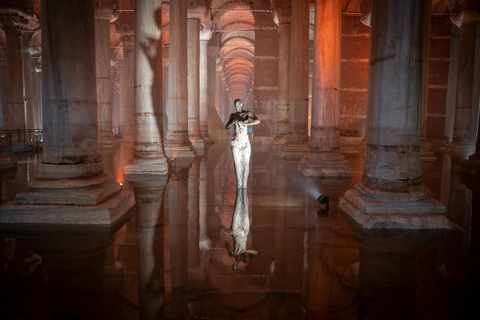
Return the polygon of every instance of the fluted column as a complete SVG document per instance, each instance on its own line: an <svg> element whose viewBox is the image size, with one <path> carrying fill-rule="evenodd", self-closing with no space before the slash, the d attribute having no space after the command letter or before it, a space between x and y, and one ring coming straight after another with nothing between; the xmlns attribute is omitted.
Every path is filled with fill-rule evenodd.
<svg viewBox="0 0 480 320"><path fill-rule="evenodd" d="M61 0L42 1L42 36L44 136L42 162L38 164L38 178L29 180L28 185L32 192L16 194L15 204L0 207L0 214L2 222L38 223L63 223L108 225L123 218L135 202L132 193L121 189L119 184L109 175L105 173L98 146L98 125L96 101L95 48L94 27L94 0L74 0L66 2Z"/></svg>
<svg viewBox="0 0 480 320"><path fill-rule="evenodd" d="M277 123L277 132L273 142L274 145L282 145L286 142L287 138L289 122L288 119L289 93L290 78L289 73L291 45L291 6L285 7L276 7L276 16L278 20L279 32L278 82Z"/></svg>
<svg viewBox="0 0 480 320"><path fill-rule="evenodd" d="M135 128L133 119L134 115L134 49L134 31L120 32L119 34L122 45L124 61L123 66L123 71L121 79L121 110L123 122L123 135L125 140L132 140L134 135Z"/></svg>
<svg viewBox="0 0 480 320"><path fill-rule="evenodd" d="M425 5L424 1L410 0L402 1L389 0L373 2L371 21L371 50L370 54L368 128L365 163L361 182L357 183L352 190L347 191L340 204L340 208L365 228L450 228L450 222L444 217L445 207L441 202L432 199L429 190L422 182L420 159L422 64L423 16ZM396 41L391 41L392 36L396 36Z"/></svg>
<svg viewBox="0 0 480 320"><path fill-rule="evenodd" d="M308 152L308 86L309 80L308 76L309 26L309 0L299 0L297 1L292 1L291 47L289 73L290 80L289 89L289 109L288 113L289 121L289 125L287 141L283 146L280 152L280 156L285 159L299 159Z"/></svg>
<svg viewBox="0 0 480 320"><path fill-rule="evenodd" d="M116 11L111 0L102 0L97 2L95 13L95 40L96 62L96 78L98 115L100 147L111 147L117 142L112 131L112 98L111 75L111 68L110 63L111 59L110 40L110 22L115 20L118 15L118 7Z"/></svg>
<svg viewBox="0 0 480 320"><path fill-rule="evenodd" d="M200 97L199 93L200 87L199 77L200 55L200 20L205 17L206 11L206 7L196 7L198 8L188 10L188 38L187 42L189 54L187 58L188 72L188 126L189 138L198 154L202 154L205 147L205 142L200 130L200 110L199 101Z"/></svg>
<svg viewBox="0 0 480 320"><path fill-rule="evenodd" d="M478 108L479 102L473 100L473 93L475 57L476 28L480 21L480 13L477 13L480 9L480 5L477 4L477 12L473 10L460 12L455 18L451 19L460 29L457 77L456 93L455 116L452 141L447 146L448 149L455 150L469 149L474 147L475 132L477 128L473 128L472 123L473 108ZM466 1L465 3L472 3L475 1Z"/></svg>
<svg viewBox="0 0 480 320"><path fill-rule="evenodd" d="M199 94L200 122L200 132L203 137L206 144L212 144L213 142L210 137L208 122L209 117L208 108L209 104L208 99L208 89L209 85L213 85L213 81L209 82L208 65L208 42L212 36L212 20L206 20L202 22L203 29L201 27L200 34L200 64L199 68L200 90Z"/></svg>
<svg viewBox="0 0 480 320"><path fill-rule="evenodd" d="M187 40L187 6L187 1L170 1L169 50L168 94L168 131L165 143L165 153L171 158L195 158L195 152L192 144L189 139L188 126L188 99L187 90L188 86L187 77Z"/></svg>
<svg viewBox="0 0 480 320"><path fill-rule="evenodd" d="M168 174L171 168L171 163L165 154L163 146L163 127L162 80L161 23L160 19L161 15L157 13L161 10L161 0L149 0L147 1L136 1L135 6L136 22L135 35L135 75L134 82L135 108L134 119L136 126L136 131L134 139L134 158L130 164L125 167L125 172L130 173Z"/></svg>
<svg viewBox="0 0 480 320"><path fill-rule="evenodd" d="M303 174L308 176L333 177L347 177L351 176L350 166L341 153L338 146L340 135L340 78L341 36L341 3L336 0L316 0L315 5L314 63L313 70L312 105L311 130L309 153L302 158L298 167Z"/></svg>
<svg viewBox="0 0 480 320"><path fill-rule="evenodd" d="M31 17L20 10L11 9L0 10L0 23L5 33L6 43L5 47L6 55L6 68L7 98L8 120L2 129L17 130L22 130L26 129L25 98L25 87L23 57L23 30Z"/></svg>

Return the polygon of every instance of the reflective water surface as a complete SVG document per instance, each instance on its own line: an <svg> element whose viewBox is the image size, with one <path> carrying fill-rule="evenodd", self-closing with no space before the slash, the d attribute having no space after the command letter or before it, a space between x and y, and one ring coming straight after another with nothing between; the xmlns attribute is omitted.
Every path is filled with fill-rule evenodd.
<svg viewBox="0 0 480 320"><path fill-rule="evenodd" d="M422 162L425 182L434 197L447 205L447 215L457 226L452 232L391 230L380 232L361 231L338 211L337 204L342 195L362 177L363 152L345 154L352 166L353 178L348 180L305 178L297 169L297 163L280 160L266 147L253 145L248 190L237 192L233 162L228 142L218 141L190 165L177 162L174 173L168 178L150 176L135 177L123 175L123 167L130 160L132 147L128 142L102 154L106 172L112 174L126 188L134 191L136 204L127 220L111 229L59 226L0 226L3 266L0 270L0 319L11 319L323 319L480 319L480 230L479 181L456 174L462 157L436 153L436 162ZM35 175L38 155L18 156L17 169L0 173L2 203L12 200L16 193L27 190L26 181ZM329 210L316 200L320 194L329 196Z"/></svg>

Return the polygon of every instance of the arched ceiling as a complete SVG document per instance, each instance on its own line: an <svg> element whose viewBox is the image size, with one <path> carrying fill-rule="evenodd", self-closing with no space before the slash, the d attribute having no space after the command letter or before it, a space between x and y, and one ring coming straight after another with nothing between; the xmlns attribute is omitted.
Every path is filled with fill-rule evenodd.
<svg viewBox="0 0 480 320"><path fill-rule="evenodd" d="M273 10L280 7L289 7L292 0L188 0L188 7L206 6L209 11L213 31L218 35L217 66L231 99L244 98L253 90L254 76L255 32L255 23L254 14L257 2L261 2L264 8L266 3ZM134 15L135 0L111 0L120 3L119 17L111 24L111 40L112 54L119 59L123 56L117 50L123 47L122 34L133 34L134 24ZM24 46L39 50L41 42L39 28L40 18L40 0L28 0L24 3L33 4L32 25L28 27L24 35ZM365 14L361 11L368 10L372 0L342 0L342 11L347 14ZM169 0L163 0L162 23L162 45L168 48L169 38ZM432 0L432 10L434 14L441 14L450 12L453 8L451 4L462 0ZM3 31L0 31L0 60L5 61L5 37ZM310 0L311 6L311 11L313 11L314 0ZM35 51L41 65L40 54ZM114 68L121 65L113 62ZM310 19L313 23L313 13Z"/></svg>

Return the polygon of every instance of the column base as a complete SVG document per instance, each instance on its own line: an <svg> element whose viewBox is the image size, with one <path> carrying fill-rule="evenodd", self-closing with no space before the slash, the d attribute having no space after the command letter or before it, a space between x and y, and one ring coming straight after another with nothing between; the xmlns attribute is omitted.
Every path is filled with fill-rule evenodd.
<svg viewBox="0 0 480 320"><path fill-rule="evenodd" d="M181 158L192 158L192 159L196 157L196 153L192 144L190 141L184 142L186 141L167 141L169 140L165 141L164 146L165 153L170 159Z"/></svg>
<svg viewBox="0 0 480 320"><path fill-rule="evenodd" d="M423 161L435 161L436 159L435 155L434 154L430 149L431 148L431 144L429 144L425 141L421 141L420 154L420 160Z"/></svg>
<svg viewBox="0 0 480 320"><path fill-rule="evenodd" d="M480 176L480 155L474 154L475 155L471 155L468 159L462 160L460 168L459 167L459 172L469 175L478 176Z"/></svg>
<svg viewBox="0 0 480 320"><path fill-rule="evenodd" d="M5 224L30 224L87 225L113 225L128 218L130 209L134 206L135 200L132 192L128 191L122 191L117 193L99 205L53 205L49 204L45 205L37 204L30 205L18 204L11 202L0 207L0 223ZM44 195L48 196L47 191Z"/></svg>
<svg viewBox="0 0 480 320"><path fill-rule="evenodd" d="M207 132L203 132L202 134L204 138L205 144L210 145L210 144L214 144L214 142L211 138L210 134Z"/></svg>
<svg viewBox="0 0 480 320"><path fill-rule="evenodd" d="M80 206L84 205L91 206L99 205L121 190L120 184L116 182L111 175L104 173L96 176L79 179L45 179L41 178L30 180L27 185L33 192L22 193L18 193L15 199L15 203L19 205L76 205Z"/></svg>
<svg viewBox="0 0 480 320"><path fill-rule="evenodd" d="M441 147L440 150L450 152L467 152L470 150L474 151L475 147L475 145L474 144L470 142L466 142L452 141L444 147Z"/></svg>
<svg viewBox="0 0 480 320"><path fill-rule="evenodd" d="M147 159L139 159L139 158L131 160L131 163L125 166L124 169L125 174L129 174L142 175L146 174L151 175L167 175L171 172L173 168L172 163L166 156L162 158Z"/></svg>
<svg viewBox="0 0 480 320"><path fill-rule="evenodd" d="M273 141L272 144L275 146L280 146L284 145L287 141L287 136L276 136Z"/></svg>
<svg viewBox="0 0 480 320"><path fill-rule="evenodd" d="M401 199L389 202L376 200L369 198L354 189L346 192L344 197L340 202L339 207L345 215L361 226L366 229L451 229L452 226L449 220L444 215L446 209L444 204L431 198L417 201L405 201Z"/></svg>
<svg viewBox="0 0 480 320"><path fill-rule="evenodd" d="M287 160L299 160L304 156L309 153L309 148L307 144L309 143L305 142L288 142L283 145L281 150L279 151L279 155L282 159Z"/></svg>
<svg viewBox="0 0 480 320"><path fill-rule="evenodd" d="M312 151L311 149L310 153L301 158L298 168L305 176L324 177L328 177L351 178L351 170L350 165L343 155L338 150L318 151Z"/></svg>
<svg viewBox="0 0 480 320"><path fill-rule="evenodd" d="M112 148L117 145L119 144L119 143L115 137L112 132L100 132L99 135L99 146L102 148Z"/></svg>

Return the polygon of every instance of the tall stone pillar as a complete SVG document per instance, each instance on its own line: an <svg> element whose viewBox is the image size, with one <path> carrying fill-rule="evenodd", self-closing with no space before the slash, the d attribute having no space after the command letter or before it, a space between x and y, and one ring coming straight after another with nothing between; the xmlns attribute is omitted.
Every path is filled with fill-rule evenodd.
<svg viewBox="0 0 480 320"><path fill-rule="evenodd" d="M277 130L276 135L273 141L273 145L282 145L286 142L287 138L289 122L288 119L289 93L289 73L291 45L291 5L283 7L277 7L275 11L278 22L279 30L279 45L278 68L278 90L277 113Z"/></svg>
<svg viewBox="0 0 480 320"><path fill-rule="evenodd" d="M107 0L96 1L95 20L95 40L96 62L97 99L100 147L111 147L117 142L113 134L112 127L112 97L111 74L111 68L110 64L111 60L110 37L110 22L115 21L118 16L118 7L114 7L115 2L118 6L118 1Z"/></svg>
<svg viewBox="0 0 480 320"><path fill-rule="evenodd" d="M161 0L149 0L147 1L136 1L135 6L136 22L135 35L135 73L134 82L135 104L134 120L136 127L136 131L134 139L134 158L130 164L125 167L125 173L134 174L168 174L171 168L171 163L165 154L163 146L163 125L162 82L161 20Z"/></svg>
<svg viewBox="0 0 480 320"><path fill-rule="evenodd" d="M7 123L9 118L8 115L8 104L6 96L8 91L7 87L6 76L7 72L6 71L6 60L1 59L3 60L0 60L0 126L3 130L7 128Z"/></svg>
<svg viewBox="0 0 480 320"><path fill-rule="evenodd" d="M0 23L5 33L6 43L6 69L7 97L8 121L2 129L17 130L22 130L26 129L25 98L25 88L23 58L23 32L26 25L31 17L21 10L11 9L0 9Z"/></svg>
<svg viewBox="0 0 480 320"><path fill-rule="evenodd" d="M340 83L341 29L341 2L334 0L316 0L315 5L314 65L313 70L311 133L309 146L310 152L301 159L298 168L304 175L326 177L347 177L351 176L350 166L341 153L338 146L340 135Z"/></svg>
<svg viewBox="0 0 480 320"><path fill-rule="evenodd" d="M0 221L11 223L48 223L109 225L122 219L135 202L132 193L121 189L119 184L109 175L105 173L98 146L98 125L96 101L95 48L94 27L94 0L74 0L66 2L61 0L48 0L41 3L42 15L42 32L43 90L44 136L42 162L38 164L38 178L29 180L28 185L32 192L17 194L15 202L0 207Z"/></svg>
<svg viewBox="0 0 480 320"><path fill-rule="evenodd" d="M187 71L188 83L188 126L189 138L198 154L202 154L205 147L205 142L200 130L200 118L199 95L200 85L199 81L200 43L200 20L205 17L206 11L205 7L198 7L193 9L188 9L188 18L187 22L188 28L188 39L187 41L189 53L187 59L188 73Z"/></svg>
<svg viewBox="0 0 480 320"><path fill-rule="evenodd" d="M289 125L287 141L282 147L280 152L280 156L285 159L299 159L309 151L308 146L308 88L309 78L308 74L309 60L308 54L309 48L309 0L299 0L297 1L292 1L291 47L289 73L290 77L289 94L289 109L288 113L289 121Z"/></svg>
<svg viewBox="0 0 480 320"><path fill-rule="evenodd" d="M169 52L168 92L168 131L165 143L165 153L171 158L183 158L192 159L196 155L192 144L189 139L188 126L187 63L187 30L187 1L170 1Z"/></svg>
<svg viewBox="0 0 480 320"><path fill-rule="evenodd" d="M200 118L200 132L204 139L205 143L212 144L213 142L210 137L209 129L208 124L209 114L208 105L209 107L208 95L208 91L209 85L213 85L213 81L209 82L208 63L208 42L212 36L212 20L204 20L202 23L202 27L200 31L200 50L199 83L200 87L199 98Z"/></svg>
<svg viewBox="0 0 480 320"><path fill-rule="evenodd" d="M31 55L28 49L23 52L24 75L25 91L25 109L26 129L36 129L34 120L35 116L35 108L33 91L32 70Z"/></svg>
<svg viewBox="0 0 480 320"><path fill-rule="evenodd" d="M457 85L458 56L459 48L459 37L460 29L456 25L452 23L451 28L450 52L449 61L448 77L446 99L446 109L445 124L444 135L446 143L450 143L452 139L453 135L453 131L455 116L456 89Z"/></svg>
<svg viewBox="0 0 480 320"><path fill-rule="evenodd" d="M369 103L367 129L366 155L362 179L353 189L346 192L345 197L340 203L340 208L350 217L365 228L450 228L450 222L444 217L445 207L441 202L432 199L429 189L422 183L420 160L421 107L423 15L425 6L424 1L410 0L402 1L389 0L373 2L371 21L371 40L369 82ZM390 40L395 36L395 41Z"/></svg>
<svg viewBox="0 0 480 320"><path fill-rule="evenodd" d="M200 266L200 220L199 222L200 214L200 191L199 187L200 171L200 159L195 160L190 168L188 178L188 254L188 262L189 268L195 268Z"/></svg>
<svg viewBox="0 0 480 320"><path fill-rule="evenodd" d="M480 21L479 4L476 4L477 10L462 11L452 20L460 29L457 74L455 116L452 141L446 147L451 150L462 150L473 148L474 146L475 133L477 128L472 128L472 115L475 113L473 107L478 109L479 101L473 101L474 86L475 46L477 25ZM464 3L472 5L475 1L467 1Z"/></svg>
<svg viewBox="0 0 480 320"><path fill-rule="evenodd" d="M134 135L135 128L133 119L134 115L134 63L134 31L129 31L125 32L118 32L122 43L124 61L123 66L123 71L121 79L121 110L123 122L123 136L125 140L132 140Z"/></svg>

